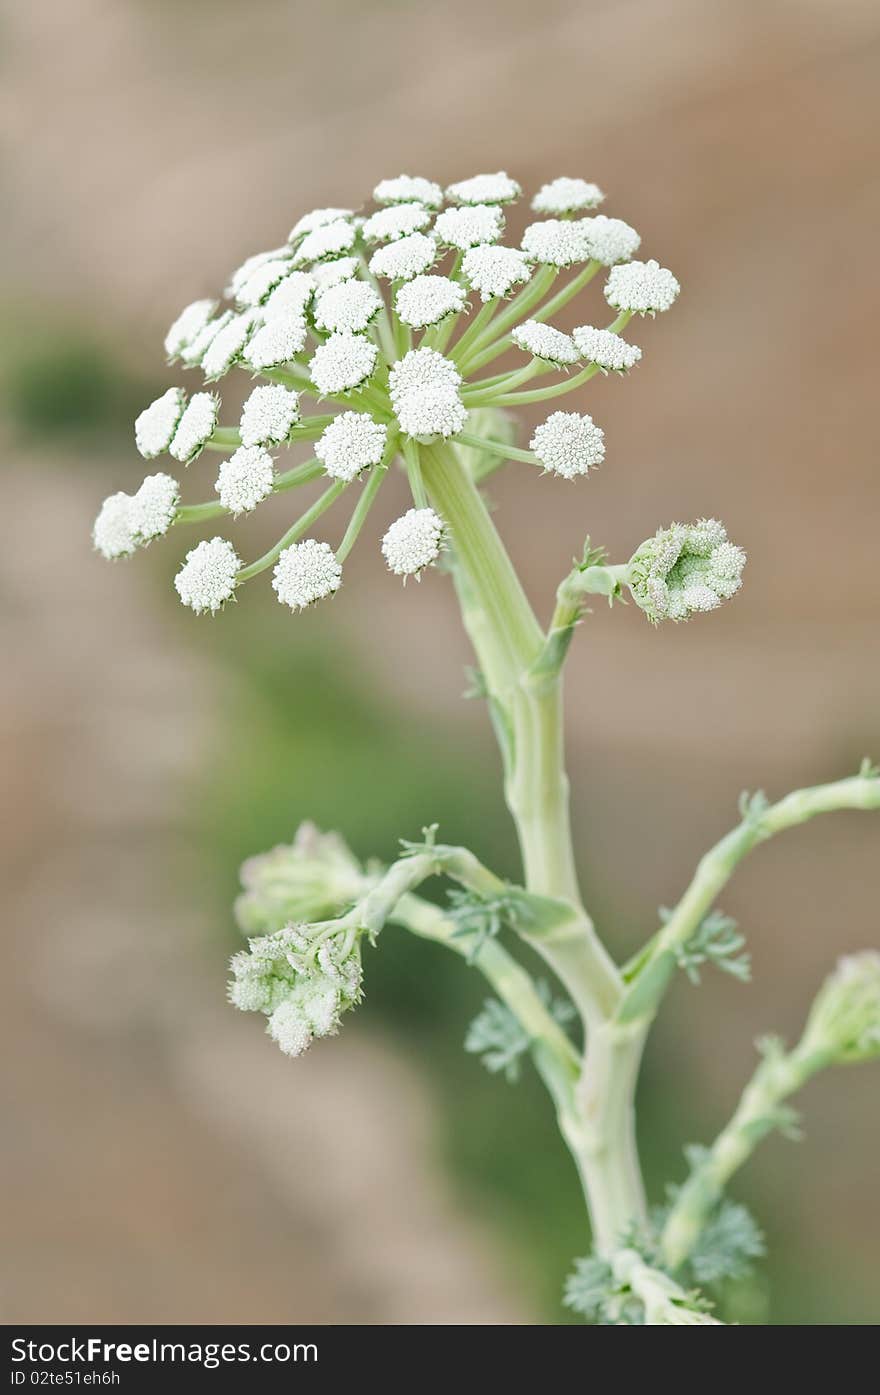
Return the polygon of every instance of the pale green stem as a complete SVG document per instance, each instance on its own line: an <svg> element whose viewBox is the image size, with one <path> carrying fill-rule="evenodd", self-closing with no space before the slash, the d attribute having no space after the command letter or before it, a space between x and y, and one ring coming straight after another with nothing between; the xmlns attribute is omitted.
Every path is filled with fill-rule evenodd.
<svg viewBox="0 0 880 1395"><path fill-rule="evenodd" d="M279 493L309 482L323 474L324 470L323 464L315 459L311 459L276 477L272 493ZM222 516L230 512L227 508L218 501L208 501L200 504L181 506L174 520L174 524L192 524Z"/></svg>
<svg viewBox="0 0 880 1395"><path fill-rule="evenodd" d="M492 398L492 405L500 407L525 405L529 403L545 401L572 392L589 381L601 371L596 364L592 364L571 378L544 388L499 395Z"/></svg>
<svg viewBox="0 0 880 1395"><path fill-rule="evenodd" d="M342 541L336 551L337 560L340 564L344 562L352 549L362 529L388 468L388 462L384 460L372 468L357 505L352 515Z"/></svg>
<svg viewBox="0 0 880 1395"><path fill-rule="evenodd" d="M418 448L415 442L406 437L402 444L402 451L406 468L410 489L415 506L420 509L428 507L428 498L422 475Z"/></svg>
<svg viewBox="0 0 880 1395"><path fill-rule="evenodd" d="M735 1113L696 1165L678 1193L663 1228L660 1244L664 1258L672 1270L678 1269L690 1255L708 1219L720 1200L728 1180L748 1159L760 1141L787 1119L781 1109L784 1100L804 1085L813 1074L831 1063L829 1053L817 1050L805 1038L793 1051L773 1053L764 1059L743 1091Z"/></svg>
<svg viewBox="0 0 880 1395"><path fill-rule="evenodd" d="M533 357L525 367L502 376L500 383L492 380L484 382L478 380L465 386L462 392L462 399L467 407L485 404L493 404L497 395L515 388L541 374L554 371L554 365Z"/></svg>
<svg viewBox="0 0 880 1395"><path fill-rule="evenodd" d="M532 464L539 464L537 458L533 452L514 447L504 442L481 437L461 431L456 438L456 443L503 457Z"/></svg>
<svg viewBox="0 0 880 1395"><path fill-rule="evenodd" d="M533 314L532 318L540 321L544 321L559 311L587 285L592 281L601 268L601 263L593 260L587 263L584 268Z"/></svg>
<svg viewBox="0 0 880 1395"><path fill-rule="evenodd" d="M558 268L543 265L516 296L491 321L480 335L476 337L468 353L460 360L456 360L463 373L470 370L470 357L474 352L486 348L490 336L503 335L513 325L526 315L529 310L544 297L558 275Z"/></svg>
<svg viewBox="0 0 880 1395"><path fill-rule="evenodd" d="M480 309L455 344L451 353L453 360L458 362L464 354L481 334L485 331L501 303L496 296L483 303Z"/></svg>
<svg viewBox="0 0 880 1395"><path fill-rule="evenodd" d="M237 577L237 582L245 582L265 570L276 562L284 549L298 540L325 511L329 508L348 486L346 482L339 481L330 486L309 509L298 519L278 542L263 556L241 570Z"/></svg>
<svg viewBox="0 0 880 1395"><path fill-rule="evenodd" d="M643 1304L645 1325L724 1325L717 1319L695 1306L692 1296L661 1270L649 1265L638 1251L631 1249L622 1249L610 1256L612 1272L617 1283L633 1294Z"/></svg>

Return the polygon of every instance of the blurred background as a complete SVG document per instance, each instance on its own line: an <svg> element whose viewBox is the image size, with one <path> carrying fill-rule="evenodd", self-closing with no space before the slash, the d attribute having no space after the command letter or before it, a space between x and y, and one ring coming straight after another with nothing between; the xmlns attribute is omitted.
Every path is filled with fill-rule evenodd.
<svg viewBox="0 0 880 1395"><path fill-rule="evenodd" d="M701 851L731 824L741 789L784 790L854 771L865 751L880 755L876 363L880 15L870 0L530 0L286 3L276 0L56 0L3 7L4 253L0 267L5 542L0 554L0 732L4 769L4 1206L0 1311L5 1322L561 1322L561 1278L588 1243L575 1180L536 1082L507 1086L460 1050L482 984L450 957L389 930L367 961L367 1001L338 1038L293 1064L224 1000L225 958L238 942L230 911L240 859L290 836L303 817L340 830L359 854L386 857L429 821L512 876L517 862L484 710L461 699L469 655L443 574L403 589L384 572L375 544L404 496L386 489L335 603L294 620L261 581L219 619L198 621L177 604L170 581L189 539L176 536L113 568L91 554L89 527L103 495L141 480L131 420L169 382L160 339L183 303L214 291L250 251L276 245L305 209L365 200L378 178L410 170L444 182L505 167L530 191L560 173L592 178L685 287L673 314L631 329L646 357L631 379L592 383L589 408L607 432L606 468L579 488L513 468L492 486L497 519L542 613L587 531L617 559L671 518L718 514L751 555L744 592L712 620L652 631L635 608L598 609L576 637L568 678L568 722L580 862L589 902L616 953L629 955L684 886ZM746 988L722 976L676 985L653 1041L640 1099L640 1132L653 1198L682 1173L681 1143L708 1139L730 1113L763 1031L795 1035L817 983L840 952L877 942L879 824L864 815L834 815L760 849L722 899L749 936L755 982ZM757 1323L870 1323L878 1318L877 1070L822 1078L802 1098L807 1142L769 1141L734 1186L766 1228L770 1257L761 1279L730 1295L728 1315ZM236 535L252 557L286 525L268 508ZM191 472L191 499L212 493L204 461Z"/></svg>

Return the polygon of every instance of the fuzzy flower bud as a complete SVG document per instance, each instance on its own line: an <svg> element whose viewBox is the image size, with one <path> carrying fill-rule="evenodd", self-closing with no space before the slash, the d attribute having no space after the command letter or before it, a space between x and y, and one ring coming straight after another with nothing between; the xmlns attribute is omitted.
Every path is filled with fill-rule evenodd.
<svg viewBox="0 0 880 1395"><path fill-rule="evenodd" d="M692 525L673 524L646 541L638 548L630 564L629 584L634 600L655 624L663 619L685 620L694 614L713 610L740 590L742 572L746 558L745 551L729 542L724 526L715 519L703 519Z"/></svg>
<svg viewBox="0 0 880 1395"><path fill-rule="evenodd" d="M430 208L439 208L443 201L443 193L441 187L434 182L420 176L401 175L395 178L384 179L373 189L373 197L376 202L382 204L397 204L413 202L420 203Z"/></svg>
<svg viewBox="0 0 880 1395"><path fill-rule="evenodd" d="M361 868L341 837L334 833L322 833L311 823L302 823L291 844L280 845L266 853L249 858L242 866L240 874L243 890L235 905L236 922L245 933L253 935L277 931L291 922L324 920L338 914L361 894L366 884Z"/></svg>
<svg viewBox="0 0 880 1395"><path fill-rule="evenodd" d="M242 564L231 543L219 536L209 540L203 541L187 553L185 562L175 578L174 584L182 602L197 613L216 612L229 600L235 589L237 574Z"/></svg>
<svg viewBox="0 0 880 1395"><path fill-rule="evenodd" d="M444 530L443 521L432 508L412 508L390 526L382 541L382 551L389 569L397 575L405 577L419 574L424 568L436 560L440 552Z"/></svg>
<svg viewBox="0 0 880 1395"><path fill-rule="evenodd" d="M333 478L349 482L365 469L378 464L381 460L387 440L387 426L376 421L367 413L348 411L339 414L327 427L315 445L315 455L324 465L327 474Z"/></svg>
<svg viewBox="0 0 880 1395"><path fill-rule="evenodd" d="M334 593L341 585L342 569L329 544L312 539L307 539L302 542L293 544L282 551L274 568L272 585L280 602L295 610L300 610Z"/></svg>
<svg viewBox="0 0 880 1395"><path fill-rule="evenodd" d="M563 214L594 207L604 201L605 195L598 185L579 178L560 177L542 186L532 201L531 207L535 212L554 214Z"/></svg>
<svg viewBox="0 0 880 1395"><path fill-rule="evenodd" d="M553 413L536 430L530 442L530 447L546 470L569 480L586 474L591 468L601 463L605 456L604 433L589 415L557 411Z"/></svg>
<svg viewBox="0 0 880 1395"><path fill-rule="evenodd" d="M869 950L841 958L834 971L824 983L811 1009L801 1047L806 1050L829 1055L834 1062L843 1064L863 1062L880 1056L880 952Z"/></svg>
<svg viewBox="0 0 880 1395"><path fill-rule="evenodd" d="M447 277L435 275L420 275L411 280L398 291L395 303L396 312L401 321L413 328L422 328L436 324L448 315L460 313L465 303L465 291L457 282Z"/></svg>
<svg viewBox="0 0 880 1395"><path fill-rule="evenodd" d="M632 262L612 267L605 286L605 298L613 308L651 316L670 309L679 294L680 286L672 272L660 266L656 259L646 262Z"/></svg>
<svg viewBox="0 0 880 1395"><path fill-rule="evenodd" d="M251 511L273 491L275 475L273 458L260 446L241 445L231 457L220 465L215 487L222 505L235 515Z"/></svg>
<svg viewBox="0 0 880 1395"><path fill-rule="evenodd" d="M300 418L298 395L284 386L271 384L254 388L243 405L240 427L242 445L246 447L277 445L288 439L291 430Z"/></svg>

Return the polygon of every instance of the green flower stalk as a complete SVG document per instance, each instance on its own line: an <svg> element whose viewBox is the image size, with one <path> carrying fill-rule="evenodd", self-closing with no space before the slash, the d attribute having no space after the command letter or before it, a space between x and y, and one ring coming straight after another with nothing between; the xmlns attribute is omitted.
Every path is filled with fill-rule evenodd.
<svg viewBox="0 0 880 1395"><path fill-rule="evenodd" d="M612 562L591 542L560 583L550 624L540 622L492 519L481 486L507 466L533 468L574 493L616 457L602 427L582 406L591 380L636 369L642 350L623 335L633 318L668 312L681 292L677 278L655 260L636 261L641 236L628 222L596 212L605 194L584 178L558 177L539 189L517 245L502 240L521 186L504 171L441 185L423 176L400 175L377 184L371 208L318 208L298 218L284 244L245 259L220 298L195 301L178 314L164 341L168 361L204 380L196 393L174 383L139 415L134 442L144 461L165 455L195 476L220 454L211 498L186 502L178 470L159 471L105 500L93 527L94 548L107 559L120 560L180 528L231 523L263 506L280 514L276 542L262 555L247 561L224 530L188 548L173 583L181 602L197 614L216 614L261 576L287 610L297 612L344 591L347 557L371 530L371 512L389 473L397 468L407 482L412 504L371 543L395 579L419 578L443 559L478 663L477 682L502 751L505 796L523 854L521 885L499 878L466 849L439 844L432 828L389 867L361 866L339 837L304 826L293 841L245 863L236 914L249 944L232 959L229 997L236 1008L265 1017L269 1036L291 1057L334 1032L364 994L364 963L390 923L446 947L485 978L492 994L468 1034L466 1048L511 1082L529 1058L550 1092L561 1134L579 1174L594 1247L569 1279L565 1301L589 1321L622 1325L719 1325L700 1286L741 1274L764 1250L759 1230L723 1190L763 1134L791 1119L785 1099L819 1068L880 1055L880 957L870 952L844 960L819 994L801 1041L791 1052L772 1043L728 1126L710 1148L691 1152L692 1172L660 1214L648 1205L636 1142L634 1097L647 1036L673 974L716 966L742 982L750 969L742 935L715 903L741 858L761 841L822 812L880 808L880 777L868 764L856 777L793 793L772 806L760 795L743 802L741 822L701 859L692 883L633 960L617 964L584 903L578 881L563 750L562 681L566 655L593 597L631 598L652 623L709 614L742 586L745 554L714 518L660 528L625 561ZM237 369L255 379L237 421L225 421L218 384ZM516 407L548 403L527 444L518 444ZM432 877L452 883L446 909L423 899L419 888ZM542 959L556 985L532 978L518 958L523 945ZM575 394L575 410L561 409L559 399ZM298 490L319 487L296 507Z"/></svg>

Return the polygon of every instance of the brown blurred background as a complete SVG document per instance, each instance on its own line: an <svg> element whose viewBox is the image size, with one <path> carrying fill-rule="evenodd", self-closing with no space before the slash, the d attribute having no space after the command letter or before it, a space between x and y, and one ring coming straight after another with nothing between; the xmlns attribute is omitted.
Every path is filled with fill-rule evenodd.
<svg viewBox="0 0 880 1395"><path fill-rule="evenodd" d="M542 610L587 531L617 559L671 518L718 514L751 555L744 592L715 618L653 633L635 609L598 610L577 636L568 678L571 761L583 880L612 946L626 955L655 927L657 906L676 898L702 849L731 823L740 789L785 789L850 772L879 745L876 356L880 16L869 0L492 0L488 3L56 0L40 6L4 5L5 253L0 271L5 540L0 556L4 791L4 1250L3 1321L558 1321L561 1275L587 1244L574 1182L538 1088L490 1079L459 1045L481 990L462 969L390 932L368 964L368 1001L339 1038L292 1064L223 1000L224 960L235 940L229 908L241 856L286 838L305 815L341 829L359 853L384 855L430 820L513 874L516 864L484 711L459 701L468 654L442 574L404 591L383 572L374 543L403 495L388 489L336 603L293 621L260 585L213 624L181 613L169 584L184 544L178 537L112 569L90 553L89 524L103 495L140 481L130 420L166 384L160 338L182 303L213 291L249 251L278 244L298 214L321 203L359 203L380 177L407 170L445 181L504 166L530 190L560 172L593 178L685 287L673 314L632 328L646 358L629 380L594 383L589 408L607 431L607 466L578 488L512 469L493 489L498 521ZM795 1032L818 981L839 952L877 942L879 823L841 814L757 851L723 899L748 934L756 977L746 989L722 977L676 987L655 1038L642 1093L642 1138L654 1198L681 1172L680 1143L710 1136L731 1110L761 1031ZM733 1311L750 1322L873 1322L878 1316L877 1069L824 1078L803 1097L807 1142L770 1141L734 1188L757 1209L770 1243L769 1276L735 1297ZM244 525L248 554L279 532L278 515ZM192 498L211 494L204 468Z"/></svg>

